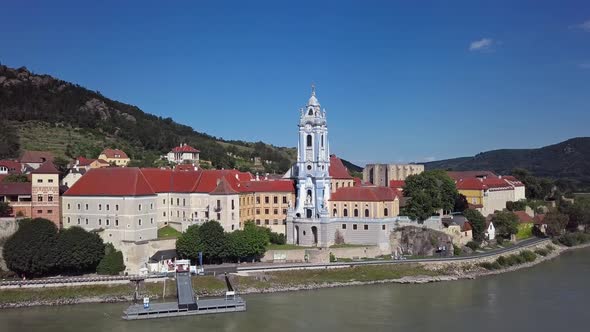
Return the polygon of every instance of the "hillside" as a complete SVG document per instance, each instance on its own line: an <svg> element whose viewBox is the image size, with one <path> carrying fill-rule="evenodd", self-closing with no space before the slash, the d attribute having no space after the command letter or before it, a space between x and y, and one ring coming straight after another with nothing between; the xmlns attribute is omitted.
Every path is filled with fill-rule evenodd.
<svg viewBox="0 0 590 332"><path fill-rule="evenodd" d="M28 149L53 151L57 156L70 157L85 156L95 158L104 147L122 148L128 153L136 165L153 166L156 159L180 143L187 143L201 150L201 159L211 161L214 167L235 168L281 173L288 169L295 158L295 148L278 147L260 142L228 141L195 131L191 127L174 122L171 118L164 118L145 113L137 107L112 100L95 91L45 75L34 74L23 67L15 69L0 65L0 154L0 158L17 157L19 150ZM263 165L256 168L253 162L254 157L260 157L263 161Z"/></svg>
<svg viewBox="0 0 590 332"><path fill-rule="evenodd" d="M468 170L491 170L501 174L510 174L514 168L523 168L528 170L535 176L566 180L579 190L590 190L590 137L580 137L567 140L557 144L535 149L503 149L484 152L472 157L464 157L424 163L427 169Z"/></svg>

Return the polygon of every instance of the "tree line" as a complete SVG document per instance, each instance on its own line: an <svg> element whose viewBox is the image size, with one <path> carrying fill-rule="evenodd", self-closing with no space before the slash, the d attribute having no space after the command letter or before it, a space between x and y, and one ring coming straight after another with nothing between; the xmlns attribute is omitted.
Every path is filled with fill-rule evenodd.
<svg viewBox="0 0 590 332"><path fill-rule="evenodd" d="M179 237L176 242L176 250L180 258L189 259L194 262L198 262L199 252L202 252L203 260L208 263L237 262L247 260L259 260L264 254L269 243L280 244L285 244L285 238L283 234L278 234L265 227L256 226L253 221L246 221L244 225L243 229L230 232L225 232L219 221L211 220L199 225L192 225L183 233Z"/></svg>
<svg viewBox="0 0 590 332"><path fill-rule="evenodd" d="M125 269L122 253L115 250L112 244L105 245L99 235L85 230L77 226L59 230L53 222L43 218L23 219L18 221L18 230L6 240L3 253L8 269L24 277L36 277L63 274L72 275L97 272L101 274L117 274Z"/></svg>

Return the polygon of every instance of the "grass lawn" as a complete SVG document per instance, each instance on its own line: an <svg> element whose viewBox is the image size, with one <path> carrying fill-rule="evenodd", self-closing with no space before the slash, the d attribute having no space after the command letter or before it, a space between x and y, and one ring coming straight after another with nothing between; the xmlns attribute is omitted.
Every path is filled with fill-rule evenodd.
<svg viewBox="0 0 590 332"><path fill-rule="evenodd" d="M172 227L168 225L164 227L159 229L158 230L158 237L159 239L170 238L176 238L183 234Z"/></svg>
<svg viewBox="0 0 590 332"><path fill-rule="evenodd" d="M307 247L290 244L284 244L280 245L276 244L270 244L265 248L268 250L291 250L304 249L308 249L311 247Z"/></svg>

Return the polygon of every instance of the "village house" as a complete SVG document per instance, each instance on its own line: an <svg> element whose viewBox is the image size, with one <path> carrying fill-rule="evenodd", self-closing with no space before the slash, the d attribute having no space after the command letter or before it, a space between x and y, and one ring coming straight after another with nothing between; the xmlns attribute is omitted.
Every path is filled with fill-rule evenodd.
<svg viewBox="0 0 590 332"><path fill-rule="evenodd" d="M61 227L60 210L60 198L59 173L55 167L51 162L46 162L36 169L32 171L30 176L31 182L19 183L0 183L0 201L8 203L12 210L12 215L30 218L45 218L55 223L58 228Z"/></svg>
<svg viewBox="0 0 590 332"><path fill-rule="evenodd" d="M54 157L52 153L47 151L35 151L25 150L19 159L20 163L30 167L30 168L34 169L38 168L47 161L52 162L54 161Z"/></svg>
<svg viewBox="0 0 590 332"><path fill-rule="evenodd" d="M113 149L107 148L102 151L98 158L103 160L110 164L115 166L124 167L128 165L130 161L130 159L125 152L119 149Z"/></svg>
<svg viewBox="0 0 590 332"><path fill-rule="evenodd" d="M181 164L190 164L199 165L199 155L200 151L196 149L185 143L184 143L179 146L173 148L165 157L165 159L172 163Z"/></svg>

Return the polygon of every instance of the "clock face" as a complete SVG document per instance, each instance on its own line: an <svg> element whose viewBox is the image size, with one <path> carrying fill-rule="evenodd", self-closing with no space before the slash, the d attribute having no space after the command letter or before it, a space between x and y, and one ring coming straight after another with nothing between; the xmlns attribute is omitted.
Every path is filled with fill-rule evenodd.
<svg viewBox="0 0 590 332"><path fill-rule="evenodd" d="M310 124L306 124L305 127L306 130L310 130L311 129L311 125Z"/></svg>

